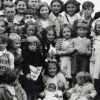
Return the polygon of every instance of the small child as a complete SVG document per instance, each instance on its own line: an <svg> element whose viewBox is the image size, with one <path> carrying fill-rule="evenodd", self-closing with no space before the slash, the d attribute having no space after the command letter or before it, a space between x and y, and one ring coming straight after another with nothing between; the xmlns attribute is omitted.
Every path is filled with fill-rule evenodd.
<svg viewBox="0 0 100 100"><path fill-rule="evenodd" d="M7 29L8 25L6 21L1 19L0 20L0 36L1 34L4 35L8 36Z"/></svg>
<svg viewBox="0 0 100 100"><path fill-rule="evenodd" d="M64 23L67 24L68 24L72 27L75 20L81 17L80 16L78 13L80 10L80 3L78 1L74 0L69 0L65 3L64 8L64 10L65 12L61 14L64 14Z"/></svg>
<svg viewBox="0 0 100 100"><path fill-rule="evenodd" d="M28 0L28 8L33 10L33 14L35 19L38 19L37 12L37 10L41 1L42 0Z"/></svg>
<svg viewBox="0 0 100 100"><path fill-rule="evenodd" d="M47 66L45 69L44 76L43 75L43 80L45 88L45 90L52 81L56 86L56 89L59 90L61 90L63 92L69 88L69 85L68 80L67 82L63 74L63 73L60 72L60 68L58 62L54 59L50 59L49 61L48 59Z"/></svg>
<svg viewBox="0 0 100 100"><path fill-rule="evenodd" d="M12 69L9 69L5 71L3 75L4 75L4 79L3 84L0 85L0 100L27 100L27 97L25 92L18 81L16 71Z"/></svg>
<svg viewBox="0 0 100 100"><path fill-rule="evenodd" d="M44 48L43 46L44 57L46 58L50 56L53 56L55 54L55 50L53 50L55 49L51 50L51 48L55 48L55 41L56 35L55 31L53 27L49 27L47 28L46 29L46 35L44 39L43 37L44 41ZM52 51L52 53L50 52Z"/></svg>
<svg viewBox="0 0 100 100"><path fill-rule="evenodd" d="M99 62L100 56L100 21L98 18L95 23L95 29L94 27L95 32L95 36L93 40L92 57L91 55L90 62L90 73L92 77L92 78L94 81L95 87L97 91L99 99L100 99L100 84L99 86L100 82L100 60Z"/></svg>
<svg viewBox="0 0 100 100"><path fill-rule="evenodd" d="M61 90L57 90L56 85L54 83L50 83L46 89L45 88L44 92L40 93L43 95L41 96L44 96L43 100L63 100L62 91Z"/></svg>
<svg viewBox="0 0 100 100"><path fill-rule="evenodd" d="M31 9L27 9L24 14L24 23L27 23L29 21L36 22L35 18L33 14L33 10Z"/></svg>
<svg viewBox="0 0 100 100"><path fill-rule="evenodd" d="M93 20L94 21L92 17L92 14L94 10L94 4L93 3L89 1L85 1L82 5L82 13L83 13L81 17L82 17L83 20L87 23L89 30L88 34L87 32L87 37L90 38L92 37L90 35L91 31L90 33L91 29Z"/></svg>
<svg viewBox="0 0 100 100"><path fill-rule="evenodd" d="M54 22L49 18L49 15L51 11L49 6L46 2L42 2L37 10L38 10L38 14L39 18L37 21L38 24L44 29L45 29L50 26L54 26Z"/></svg>
<svg viewBox="0 0 100 100"><path fill-rule="evenodd" d="M56 33L57 37L60 37L61 35L61 30L63 26L64 21L62 15L61 14L63 7L63 2L60 0L52 0L51 3L51 11L52 11L49 16L52 21L54 22L55 26Z"/></svg>
<svg viewBox="0 0 100 100"><path fill-rule="evenodd" d="M70 99L68 100L94 100L94 99L97 94L96 90L95 89L93 84L91 83L90 82L90 76L88 72L82 71L78 73L77 72L76 78L77 82L75 86L67 91L67 95Z"/></svg>
<svg viewBox="0 0 100 100"><path fill-rule="evenodd" d="M2 83L3 76L2 78L2 76L5 71L10 68L13 69L14 69L14 58L13 54L8 51L7 50L6 48L8 44L8 37L4 35L0 35L0 83Z"/></svg>
<svg viewBox="0 0 100 100"><path fill-rule="evenodd" d="M21 38L18 34L14 33L12 33L11 35L10 33L9 40L9 44L8 49L14 56L14 64L16 71L17 69L19 73L21 71L23 58L21 54L21 47L20 49L21 45Z"/></svg>
<svg viewBox="0 0 100 100"><path fill-rule="evenodd" d="M21 83L25 83L24 84L23 88L25 89L28 96L28 99L31 100L35 99L38 95L41 91L42 92L44 87L42 77L42 71L45 66L44 64L45 64L44 58L43 57L40 51L38 50L39 42L38 38L34 36L29 36L27 39L28 44L26 49L22 51L23 59L24 59L23 64L23 71L25 79L24 82Z"/></svg>
<svg viewBox="0 0 100 100"><path fill-rule="evenodd" d="M17 11L16 15L14 19L14 23L19 24L17 25L21 24L22 21L24 17L24 14L28 6L26 0L16 0L15 5Z"/></svg>
<svg viewBox="0 0 100 100"><path fill-rule="evenodd" d="M23 31L21 35L21 48L24 50L26 48L27 44L27 38L30 36L36 36L37 31L36 24L37 23L33 22L30 20L31 21L27 21L24 26Z"/></svg>
<svg viewBox="0 0 100 100"><path fill-rule="evenodd" d="M72 31L69 25L64 25L62 31L62 38L58 39L57 44L56 42L57 55L61 56L60 57L60 60L61 70L64 74L67 80L68 78L70 81L71 77L71 52L69 50L69 46L71 42L72 38L71 40Z"/></svg>
<svg viewBox="0 0 100 100"><path fill-rule="evenodd" d="M72 81L76 81L73 79L75 79L75 75L80 71L89 71L89 58L91 54L91 43L90 38L89 40L86 36L88 32L88 30L87 23L80 19L79 19L76 26L77 28L76 27L76 32L78 36L77 37L72 39L71 43L71 47L70 52L72 52L73 50L72 60L71 64L72 62L72 71L71 69L72 75Z"/></svg>

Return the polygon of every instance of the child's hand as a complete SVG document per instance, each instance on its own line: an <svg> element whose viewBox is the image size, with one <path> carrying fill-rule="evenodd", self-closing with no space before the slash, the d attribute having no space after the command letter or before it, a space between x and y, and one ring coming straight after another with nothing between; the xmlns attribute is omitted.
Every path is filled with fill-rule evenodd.
<svg viewBox="0 0 100 100"><path fill-rule="evenodd" d="M92 97L90 95L86 95L86 97L88 100L92 100Z"/></svg>
<svg viewBox="0 0 100 100"><path fill-rule="evenodd" d="M26 77L30 79L31 77L30 73L29 75L28 73Z"/></svg>
<svg viewBox="0 0 100 100"><path fill-rule="evenodd" d="M71 96L71 95L68 91L66 94L67 98L70 98Z"/></svg>
<svg viewBox="0 0 100 100"><path fill-rule="evenodd" d="M41 92L39 95L40 98L44 98L45 96L45 92Z"/></svg>

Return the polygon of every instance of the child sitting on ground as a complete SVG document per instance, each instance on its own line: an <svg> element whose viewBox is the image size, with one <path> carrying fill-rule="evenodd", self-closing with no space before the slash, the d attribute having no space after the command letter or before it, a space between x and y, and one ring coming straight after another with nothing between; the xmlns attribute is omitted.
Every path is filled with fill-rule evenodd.
<svg viewBox="0 0 100 100"><path fill-rule="evenodd" d="M97 94L96 90L95 89L93 84L91 83L90 82L90 76L88 72L82 71L80 72L76 75L77 84L76 82L76 85L74 87L67 91L67 95L69 98L69 100L93 100Z"/></svg>

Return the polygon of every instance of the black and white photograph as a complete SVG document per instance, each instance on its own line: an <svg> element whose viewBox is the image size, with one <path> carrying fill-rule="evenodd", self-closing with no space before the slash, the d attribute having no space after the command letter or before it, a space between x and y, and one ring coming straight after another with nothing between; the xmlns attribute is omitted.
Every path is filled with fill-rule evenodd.
<svg viewBox="0 0 100 100"><path fill-rule="evenodd" d="M0 0L0 100L100 100L100 42L100 0Z"/></svg>

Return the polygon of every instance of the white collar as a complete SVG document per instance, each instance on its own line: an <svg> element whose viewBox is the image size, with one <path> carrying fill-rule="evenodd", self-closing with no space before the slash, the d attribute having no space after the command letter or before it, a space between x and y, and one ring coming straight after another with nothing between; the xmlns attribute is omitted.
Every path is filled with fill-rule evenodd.
<svg viewBox="0 0 100 100"><path fill-rule="evenodd" d="M1 56L6 53L7 50L6 49L2 51L0 51L0 56Z"/></svg>
<svg viewBox="0 0 100 100"><path fill-rule="evenodd" d="M51 18L55 20L58 18L61 18L62 15L60 13L57 17L51 12L49 16Z"/></svg>
<svg viewBox="0 0 100 100"><path fill-rule="evenodd" d="M87 38L85 37L82 38L78 36L79 41L80 40L83 40Z"/></svg>

